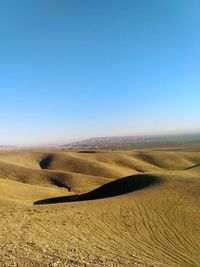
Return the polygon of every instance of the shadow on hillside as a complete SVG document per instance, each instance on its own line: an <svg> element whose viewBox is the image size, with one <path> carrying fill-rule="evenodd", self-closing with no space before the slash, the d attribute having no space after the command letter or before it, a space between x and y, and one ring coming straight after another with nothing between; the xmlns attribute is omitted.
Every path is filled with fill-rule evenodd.
<svg viewBox="0 0 200 267"><path fill-rule="evenodd" d="M48 168L50 165L53 159L53 155L48 155L41 159L40 163L39 161L39 164L42 170L43 169L48 169Z"/></svg>
<svg viewBox="0 0 200 267"><path fill-rule="evenodd" d="M94 190L90 191L90 192L77 195L58 197L46 199L39 200L33 203L35 204L33 205L51 204L69 202L93 200L112 197L129 193L138 190L142 189L154 184L154 183L159 182L159 178L155 176L149 175L134 175L118 179L101 186Z"/></svg>
<svg viewBox="0 0 200 267"><path fill-rule="evenodd" d="M83 153L90 154L94 154L98 153L98 151L90 150L79 150L81 151L77 151L77 153Z"/></svg>
<svg viewBox="0 0 200 267"><path fill-rule="evenodd" d="M200 164L197 164L193 165L184 169L184 170L188 170L198 167L200 167Z"/></svg>

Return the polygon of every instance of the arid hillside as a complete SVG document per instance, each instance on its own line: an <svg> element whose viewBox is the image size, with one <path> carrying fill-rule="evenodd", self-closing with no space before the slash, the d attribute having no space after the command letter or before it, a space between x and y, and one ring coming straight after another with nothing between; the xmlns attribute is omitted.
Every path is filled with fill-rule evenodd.
<svg viewBox="0 0 200 267"><path fill-rule="evenodd" d="M188 149L152 149L104 151L58 151L0 151L0 267L24 266L32 267L67 266L172 266L200 266L200 151Z"/></svg>

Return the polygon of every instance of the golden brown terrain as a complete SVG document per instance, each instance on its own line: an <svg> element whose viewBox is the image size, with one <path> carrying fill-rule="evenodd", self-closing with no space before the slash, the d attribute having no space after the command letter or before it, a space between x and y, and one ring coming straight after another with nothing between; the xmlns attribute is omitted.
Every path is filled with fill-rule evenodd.
<svg viewBox="0 0 200 267"><path fill-rule="evenodd" d="M141 150L111 151L20 151L0 152L0 266L38 267L49 266L144 266L199 266L200 260L200 152L187 149L172 150L165 150L139 149Z"/></svg>

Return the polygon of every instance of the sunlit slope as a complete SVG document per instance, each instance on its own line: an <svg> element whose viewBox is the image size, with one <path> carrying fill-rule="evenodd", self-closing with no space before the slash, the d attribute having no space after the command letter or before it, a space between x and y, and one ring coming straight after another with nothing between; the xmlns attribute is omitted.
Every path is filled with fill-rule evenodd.
<svg viewBox="0 0 200 267"><path fill-rule="evenodd" d="M20 151L10 151L6 152L0 151L0 160L1 162L5 162L16 165L24 167L37 168L39 168L38 163L40 160L43 154L43 153L38 152Z"/></svg>
<svg viewBox="0 0 200 267"><path fill-rule="evenodd" d="M143 151L136 153L138 158L139 158L145 162L147 162L153 164L153 165L165 170L183 170L191 167L192 166L200 163L200 153L198 152L194 152L174 151L151 151L145 152L147 151Z"/></svg>
<svg viewBox="0 0 200 267"><path fill-rule="evenodd" d="M3 203L7 205L16 205L14 206L21 205L32 205L33 201L43 197L46 195L46 197L51 197L60 196L64 194L66 194L66 190L57 188L42 187L42 186L26 184L8 180L2 179L0 177L0 205Z"/></svg>

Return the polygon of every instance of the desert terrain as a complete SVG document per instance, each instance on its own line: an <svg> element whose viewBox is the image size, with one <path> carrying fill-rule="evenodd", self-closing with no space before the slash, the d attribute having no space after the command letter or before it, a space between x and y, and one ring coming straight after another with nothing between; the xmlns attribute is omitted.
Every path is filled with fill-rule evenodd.
<svg viewBox="0 0 200 267"><path fill-rule="evenodd" d="M182 148L154 149L143 149L118 150L108 151L104 150L78 151L59 150L39 151L0 151L0 266L4 267L23 266L31 267L98 266L186 266L199 266L200 260L200 150L193 148Z"/></svg>

